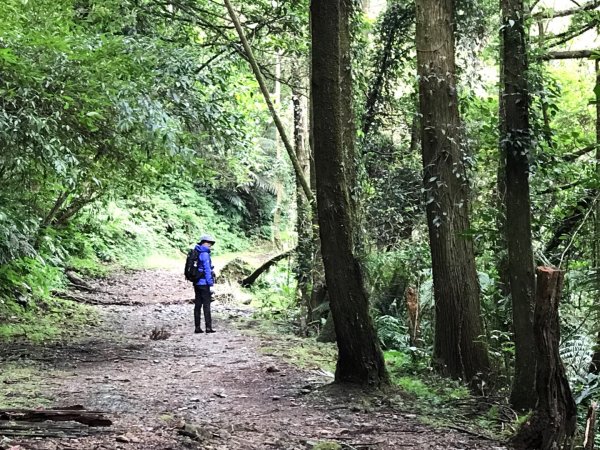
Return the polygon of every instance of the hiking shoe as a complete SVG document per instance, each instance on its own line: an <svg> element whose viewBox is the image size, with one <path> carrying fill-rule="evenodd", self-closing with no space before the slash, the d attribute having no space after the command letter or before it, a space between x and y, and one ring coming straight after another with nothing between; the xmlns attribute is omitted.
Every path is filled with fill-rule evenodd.
<svg viewBox="0 0 600 450"><path fill-rule="evenodd" d="M202 333L204 332L200 327L196 327L194 333Z"/></svg>
<svg viewBox="0 0 600 450"><path fill-rule="evenodd" d="M210 328L206 330L206 333L215 333L216 331L211 328Z"/></svg>

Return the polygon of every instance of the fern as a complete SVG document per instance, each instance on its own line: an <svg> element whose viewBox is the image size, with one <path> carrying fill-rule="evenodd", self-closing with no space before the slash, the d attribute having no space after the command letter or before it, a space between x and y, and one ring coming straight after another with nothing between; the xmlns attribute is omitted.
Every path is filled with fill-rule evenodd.
<svg viewBox="0 0 600 450"><path fill-rule="evenodd" d="M560 351L560 355L568 375L569 379L573 380L586 377L588 373L592 357L594 342L588 335L581 334L571 336L568 340L561 343Z"/></svg>
<svg viewBox="0 0 600 450"><path fill-rule="evenodd" d="M383 348L389 350L398 350L410 348L410 344L408 328L400 319L392 316L385 315L377 318L376 322L378 337Z"/></svg>

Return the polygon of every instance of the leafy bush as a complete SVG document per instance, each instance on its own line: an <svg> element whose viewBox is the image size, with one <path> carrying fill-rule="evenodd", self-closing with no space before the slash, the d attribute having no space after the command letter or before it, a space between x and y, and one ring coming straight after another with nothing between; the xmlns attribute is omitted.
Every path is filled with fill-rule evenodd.
<svg viewBox="0 0 600 450"><path fill-rule="evenodd" d="M382 348L385 349L392 349L397 350L406 349L410 347L409 331L407 326L398 318L390 316L381 316L376 319L377 332Z"/></svg>

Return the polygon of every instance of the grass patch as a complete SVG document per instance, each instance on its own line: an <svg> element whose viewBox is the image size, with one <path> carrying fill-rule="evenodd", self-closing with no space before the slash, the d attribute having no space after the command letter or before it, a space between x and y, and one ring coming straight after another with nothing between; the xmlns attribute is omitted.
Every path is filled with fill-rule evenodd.
<svg viewBox="0 0 600 450"><path fill-rule="evenodd" d="M75 334L89 323L97 319L97 312L93 307L59 299L48 299L50 300L38 301L32 305L23 307L13 302L4 300L0 305L0 343L22 339L33 342L41 342L55 339L63 336Z"/></svg>
<svg viewBox="0 0 600 450"><path fill-rule="evenodd" d="M261 353L279 358L287 363L304 370L321 370L334 373L337 357L337 349L335 344L318 343L313 338L303 338L292 335L281 329L276 322L263 319L259 320L253 319L238 320L238 326L244 333L258 337L264 344L258 349Z"/></svg>
<svg viewBox="0 0 600 450"><path fill-rule="evenodd" d="M33 408L39 406L45 406L50 404L51 400L45 396L46 394L39 369L29 366L25 366L17 364L4 362L0 366L0 387L0 408Z"/></svg>
<svg viewBox="0 0 600 450"><path fill-rule="evenodd" d="M405 408L418 415L420 421L427 425L438 427L459 426L465 429L500 440L507 437L511 432L511 424L506 422L507 418L502 415L502 410L510 410L506 405L494 404L480 397L474 396L466 386L458 381L441 377L434 372L429 365L427 356L407 349L406 351L385 351L384 355L393 385L401 389L407 395L403 400Z"/></svg>

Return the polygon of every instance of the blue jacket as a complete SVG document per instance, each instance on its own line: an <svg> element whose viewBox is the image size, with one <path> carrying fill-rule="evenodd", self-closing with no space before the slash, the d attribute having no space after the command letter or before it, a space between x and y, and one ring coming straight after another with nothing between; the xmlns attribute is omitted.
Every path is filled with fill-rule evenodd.
<svg viewBox="0 0 600 450"><path fill-rule="evenodd" d="M198 285L204 285L213 286L214 282L213 278L212 273L213 268L210 255L211 251L210 248L197 244L195 248L199 254L199 268L204 272L204 276L195 284Z"/></svg>

